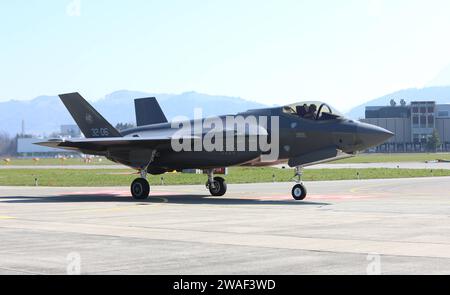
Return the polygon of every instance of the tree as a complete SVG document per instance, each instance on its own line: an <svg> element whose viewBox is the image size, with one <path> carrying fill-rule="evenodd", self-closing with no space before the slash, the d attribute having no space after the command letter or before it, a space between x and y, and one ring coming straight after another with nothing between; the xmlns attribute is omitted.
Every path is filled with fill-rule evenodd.
<svg viewBox="0 0 450 295"><path fill-rule="evenodd" d="M0 132L0 155L6 155L11 156L9 155L14 155L16 151L16 142L17 142L15 138L11 138L8 134L4 132Z"/></svg>
<svg viewBox="0 0 450 295"><path fill-rule="evenodd" d="M118 123L115 128L119 131L121 131L133 128L135 127L135 125L131 123Z"/></svg>
<svg viewBox="0 0 450 295"><path fill-rule="evenodd" d="M33 136L29 134L18 134L17 137L18 138L26 139L33 138Z"/></svg>
<svg viewBox="0 0 450 295"><path fill-rule="evenodd" d="M403 99L401 99L400 104L402 107L405 107L407 104L405 100Z"/></svg>
<svg viewBox="0 0 450 295"><path fill-rule="evenodd" d="M397 104L394 99L391 99L390 104L392 107L395 107Z"/></svg>
<svg viewBox="0 0 450 295"><path fill-rule="evenodd" d="M5 133L1 132L0 135L0 155L6 154L7 149L8 149L10 144L10 140L9 136Z"/></svg>
<svg viewBox="0 0 450 295"><path fill-rule="evenodd" d="M441 144L440 138L437 130L435 129L433 132L432 136L429 139L427 143L427 147L429 151L434 152L436 152L438 148Z"/></svg>

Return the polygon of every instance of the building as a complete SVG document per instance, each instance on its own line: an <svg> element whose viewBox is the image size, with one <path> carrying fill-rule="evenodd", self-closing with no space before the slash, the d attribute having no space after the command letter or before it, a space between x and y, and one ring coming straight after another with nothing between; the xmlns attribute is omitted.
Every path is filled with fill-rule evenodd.
<svg viewBox="0 0 450 295"><path fill-rule="evenodd" d="M45 138L18 138L17 143L17 155L24 157L43 157L66 156L79 156L80 154L76 152L69 152L65 150L35 145L35 143L49 140ZM81 137L81 131L77 125L61 125L59 134L56 132L51 135L52 138L77 138Z"/></svg>
<svg viewBox="0 0 450 295"><path fill-rule="evenodd" d="M450 151L450 104L446 105L441 105L437 104L433 101L413 101L409 106L405 105L399 106L371 106L366 108L365 119L360 121L382 127L392 132L396 135L388 142L376 148L376 152L423 152L427 151L427 144L436 129L441 143L440 151Z"/></svg>
<svg viewBox="0 0 450 295"><path fill-rule="evenodd" d="M46 141L46 139L32 138L17 138L17 152L20 156L25 157L46 157L62 155L66 155L68 153L63 150L53 148L36 145L34 143Z"/></svg>

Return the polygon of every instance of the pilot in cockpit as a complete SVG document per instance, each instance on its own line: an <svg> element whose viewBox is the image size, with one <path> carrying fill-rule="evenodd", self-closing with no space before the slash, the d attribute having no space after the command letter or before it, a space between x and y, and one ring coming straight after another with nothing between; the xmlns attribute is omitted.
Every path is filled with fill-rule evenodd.
<svg viewBox="0 0 450 295"><path fill-rule="evenodd" d="M303 116L305 119L309 119L312 120L316 119L317 106L315 104L311 104L308 109L306 114Z"/></svg>
<svg viewBox="0 0 450 295"><path fill-rule="evenodd" d="M289 105L284 107L283 110L286 113L297 116L304 119L309 120L320 121L337 120L343 117L339 112L332 108L328 105L324 103L316 102L309 102L295 105Z"/></svg>
<svg viewBox="0 0 450 295"><path fill-rule="evenodd" d="M297 115L302 118L306 115L308 111L308 107L307 104L305 104L301 106L296 106Z"/></svg>

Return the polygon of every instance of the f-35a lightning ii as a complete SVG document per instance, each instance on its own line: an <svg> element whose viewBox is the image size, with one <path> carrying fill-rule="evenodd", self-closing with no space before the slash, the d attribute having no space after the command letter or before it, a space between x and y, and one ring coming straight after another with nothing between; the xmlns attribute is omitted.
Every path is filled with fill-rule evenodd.
<svg viewBox="0 0 450 295"><path fill-rule="evenodd" d="M261 167L287 163L291 167L295 168L296 185L292 188L292 195L295 200L304 200L307 194L301 178L304 167L354 155L358 152L382 144L394 135L390 132L379 127L347 119L331 106L321 102L306 102L280 107L252 110L234 115L202 119L202 118L178 120L169 123L155 98L147 98L134 100L138 127L119 132L109 123L78 93L59 95L62 101L84 134L85 138L79 139L57 139L37 144L51 147L80 152L84 154L104 156L110 160L130 167L140 172L140 176L131 185L131 193L134 199L141 200L149 198L150 186L147 180L147 174L157 175L176 170L181 171L185 169L204 169L208 176L206 186L212 196L224 196L228 186L223 178L214 176L215 168L237 166Z"/></svg>

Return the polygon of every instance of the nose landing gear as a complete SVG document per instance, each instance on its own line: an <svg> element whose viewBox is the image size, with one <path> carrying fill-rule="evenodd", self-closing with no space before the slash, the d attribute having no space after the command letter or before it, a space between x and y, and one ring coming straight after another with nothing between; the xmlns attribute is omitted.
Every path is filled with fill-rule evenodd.
<svg viewBox="0 0 450 295"><path fill-rule="evenodd" d="M303 171L303 167L299 166L295 168L295 175L293 179L294 179L297 184L293 187L292 191L292 195L295 200L300 201L304 200L307 196L307 192L306 188L303 184L302 179Z"/></svg>
<svg viewBox="0 0 450 295"><path fill-rule="evenodd" d="M307 191L305 186L302 184L298 184L294 186L292 190L292 195L295 200L300 201L304 200L305 199L307 195Z"/></svg>

